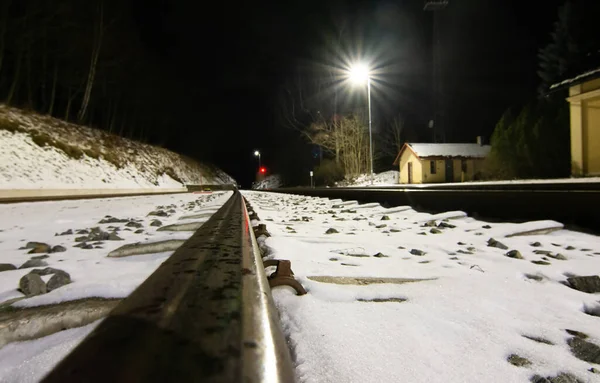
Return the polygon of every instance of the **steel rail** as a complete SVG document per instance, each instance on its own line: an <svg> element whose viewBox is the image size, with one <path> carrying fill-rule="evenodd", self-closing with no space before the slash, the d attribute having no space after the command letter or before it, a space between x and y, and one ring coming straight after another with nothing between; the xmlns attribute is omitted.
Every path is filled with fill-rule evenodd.
<svg viewBox="0 0 600 383"><path fill-rule="evenodd" d="M385 206L394 206L409 205L418 210L435 213L455 210L459 210L482 219L518 222L533 220L556 220L572 228L595 232L600 232L600 190L588 190L584 189L568 190L565 185L566 190L548 189L525 190L497 189L434 189L426 188L410 189L378 188L293 188L273 189L272 192L288 193L348 200L356 200L362 203L377 202Z"/></svg>
<svg viewBox="0 0 600 383"><path fill-rule="evenodd" d="M187 241L126 299L45 378L45 382L294 382L294 375L289 353L265 274L261 257L241 194L237 192Z"/></svg>

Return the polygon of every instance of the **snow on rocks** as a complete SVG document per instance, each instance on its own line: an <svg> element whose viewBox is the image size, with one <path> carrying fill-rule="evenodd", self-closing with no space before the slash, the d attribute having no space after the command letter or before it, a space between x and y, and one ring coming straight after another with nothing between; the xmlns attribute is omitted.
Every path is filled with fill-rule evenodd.
<svg viewBox="0 0 600 383"><path fill-rule="evenodd" d="M275 288L273 293L286 335L293 350L298 382L426 382L437 381L454 382L477 381L519 382L600 381L595 353L600 342L600 319L589 312L600 312L600 296L593 287L600 272L600 237L566 230L559 223L551 221L520 223L485 223L458 211L431 215L406 207L385 209L381 206L361 207L355 202L345 203L339 200L249 191L244 194L272 236L262 238L261 247L267 249L266 259L290 259L297 280L303 284L309 294L301 297L285 288ZM566 329L589 336L584 340L567 333ZM576 290L569 280L574 281L583 291ZM384 215L386 227L378 228ZM430 232L433 227L440 231L437 235ZM337 234L327 234L330 228Z"/></svg>
<svg viewBox="0 0 600 383"><path fill-rule="evenodd" d="M216 192L211 194L186 194L10 204L0 205L0 262L4 262L0 276L0 307L12 306L19 309L3 313L0 309L0 347L9 341L28 339L47 335L65 328L85 325L107 314L114 305L113 300L126 297L141 283L191 235L194 231L159 231L155 216L148 216L148 212L162 210L168 213L160 221L166 225L182 223L199 227L227 201L233 192ZM41 358L42 367L30 364L41 362L39 357L16 361L24 368L48 371L58 360L51 358ZM3 360L4 349L0 349L0 381L20 381L14 369ZM31 321L19 320L22 310L30 310ZM26 253L45 244L43 256ZM31 347L44 347L47 343L42 340L52 336L30 342ZM197 215L197 218L180 220L184 215ZM143 230L143 234L135 234L136 229ZM43 354L44 350L39 349L36 355ZM4 328L9 332L2 336ZM31 270L31 267L46 267ZM21 334L16 339L12 334ZM18 270L14 265L22 265Z"/></svg>

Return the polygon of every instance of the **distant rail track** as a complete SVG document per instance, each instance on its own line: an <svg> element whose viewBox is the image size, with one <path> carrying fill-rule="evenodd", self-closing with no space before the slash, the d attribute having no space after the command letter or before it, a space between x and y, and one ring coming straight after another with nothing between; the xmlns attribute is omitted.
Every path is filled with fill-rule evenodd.
<svg viewBox="0 0 600 383"><path fill-rule="evenodd" d="M435 185L424 187L413 186L401 187L360 187L338 188L286 188L269 190L274 192L298 194L347 200L356 200L362 203L377 202L385 206L394 206L409 205L418 210L429 212L438 212L460 210L478 218L493 221L521 222L535 220L556 220L571 228L596 233L600 232L600 183L540 183L542 184L460 185Z"/></svg>

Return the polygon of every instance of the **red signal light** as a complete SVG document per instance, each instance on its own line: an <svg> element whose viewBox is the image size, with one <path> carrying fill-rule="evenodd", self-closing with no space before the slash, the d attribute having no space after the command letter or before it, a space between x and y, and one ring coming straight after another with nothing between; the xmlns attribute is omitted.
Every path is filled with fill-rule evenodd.
<svg viewBox="0 0 600 383"><path fill-rule="evenodd" d="M259 170L261 174L262 172L262 174L266 173L266 169L265 167L261 167Z"/></svg>

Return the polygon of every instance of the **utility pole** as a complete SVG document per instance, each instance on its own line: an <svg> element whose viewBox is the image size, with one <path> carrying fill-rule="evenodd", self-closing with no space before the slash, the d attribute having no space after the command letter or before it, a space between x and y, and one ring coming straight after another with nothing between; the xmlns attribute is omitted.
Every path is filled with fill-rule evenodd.
<svg viewBox="0 0 600 383"><path fill-rule="evenodd" d="M442 70L441 64L442 48L440 40L441 32L441 21L441 13L448 5L448 0L424 0L424 10L433 12L433 20L432 47L433 55L432 78L433 117L428 126L433 129L433 141L437 143L446 141L445 120L446 114Z"/></svg>

